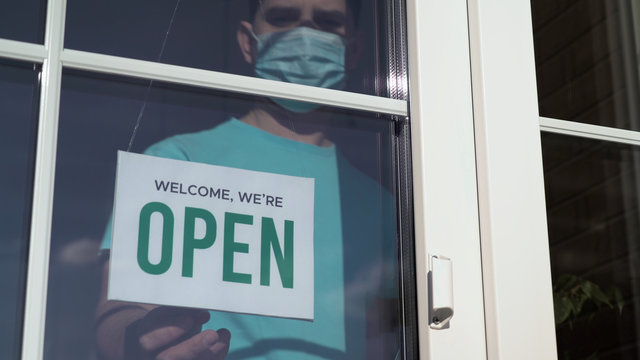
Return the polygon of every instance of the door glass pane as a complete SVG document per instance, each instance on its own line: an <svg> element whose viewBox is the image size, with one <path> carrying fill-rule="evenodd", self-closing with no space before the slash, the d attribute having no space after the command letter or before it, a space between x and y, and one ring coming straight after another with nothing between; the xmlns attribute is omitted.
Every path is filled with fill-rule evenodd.
<svg viewBox="0 0 640 360"><path fill-rule="evenodd" d="M46 10L46 0L23 0L19 1L10 1L4 2L0 14L0 38L42 44L44 41L44 34Z"/></svg>
<svg viewBox="0 0 640 360"><path fill-rule="evenodd" d="M539 104L541 116L592 124L635 130L640 130L638 113L639 107L638 64L640 48L640 3L631 0L613 1L588 0L582 1L565 1L531 0L532 5Z"/></svg>
<svg viewBox="0 0 640 360"><path fill-rule="evenodd" d="M638 241L640 226L639 208L640 150L636 147L552 134L543 134L543 148L546 194L558 349L559 359L636 359L640 357L640 287L640 249Z"/></svg>
<svg viewBox="0 0 640 360"><path fill-rule="evenodd" d="M0 295L0 354L9 358L19 358L21 340L23 308L29 235L34 160L39 91L39 69L33 65L0 60L0 156L3 167L0 184Z"/></svg>
<svg viewBox="0 0 640 360"><path fill-rule="evenodd" d="M63 76L55 190L45 348L45 359L84 359L95 355L120 358L124 352L142 359L140 338L163 324L177 322L190 331L183 339L171 336L168 342L141 341L156 354L171 348L191 336L207 336L204 330L226 328L231 334L230 359L256 358L299 359L311 358L392 359L399 351L403 336L411 338L411 331L404 332L399 302L399 237L396 229L394 152L396 140L394 123L384 115L320 107L301 115L288 112L271 100L207 90L91 74L67 71ZM125 150L131 145L131 152L270 173L310 177L315 179L313 250L314 320L310 321L216 311L208 312L186 307L177 308L128 302L105 302L106 277L102 275L111 263L111 230L117 150ZM213 213L218 229L228 226L220 213ZM219 231L210 256L226 241ZM170 269L183 266L176 249ZM242 286L259 286L257 273L252 273L252 280ZM218 296L235 298L236 294L229 292ZM173 243L182 249L182 236ZM193 292L186 292L183 297L198 297ZM253 302L269 302L256 297ZM219 335L224 339L227 333L220 330Z"/></svg>
<svg viewBox="0 0 640 360"><path fill-rule="evenodd" d="M377 1L339 0L290 1L286 0L183 1L177 0L141 1L114 0L106 2L69 0L67 7L65 42L67 48L171 64L328 88L385 96L395 89L387 88L388 58L399 49L389 50L390 38L394 32L387 28L388 7L392 2Z"/></svg>

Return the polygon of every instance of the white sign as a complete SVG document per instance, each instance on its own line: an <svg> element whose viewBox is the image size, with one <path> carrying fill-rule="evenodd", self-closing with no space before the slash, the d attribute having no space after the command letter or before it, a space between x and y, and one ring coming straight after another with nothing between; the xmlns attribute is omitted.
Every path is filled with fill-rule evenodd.
<svg viewBox="0 0 640 360"><path fill-rule="evenodd" d="M314 179L259 172L155 157L118 151L118 156L108 294L109 299L175 306L191 307L272 316L313 320L314 278L313 232Z"/></svg>

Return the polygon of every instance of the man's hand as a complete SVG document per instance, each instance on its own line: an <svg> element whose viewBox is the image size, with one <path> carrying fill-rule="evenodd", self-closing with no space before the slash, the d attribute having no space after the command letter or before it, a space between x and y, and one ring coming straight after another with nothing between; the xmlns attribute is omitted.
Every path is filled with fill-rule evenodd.
<svg viewBox="0 0 640 360"><path fill-rule="evenodd" d="M96 310L96 344L99 359L108 360L147 360L151 359L164 360L168 359L183 360L220 360L226 357L230 342L230 332L225 329L201 331L202 325L210 319L207 311L107 300L109 262L105 261L103 268L101 291Z"/></svg>
<svg viewBox="0 0 640 360"><path fill-rule="evenodd" d="M159 307L152 310L145 316L129 325L126 330L125 349L125 359L158 360L216 360L225 358L229 348L230 334L227 329L201 331L202 324L206 323L209 319L209 313L202 310L194 310L165 307Z"/></svg>

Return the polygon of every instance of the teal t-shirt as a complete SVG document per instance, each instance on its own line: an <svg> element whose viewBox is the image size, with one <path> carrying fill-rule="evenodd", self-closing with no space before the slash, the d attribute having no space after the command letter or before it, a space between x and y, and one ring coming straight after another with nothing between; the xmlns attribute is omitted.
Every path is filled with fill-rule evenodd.
<svg viewBox="0 0 640 360"><path fill-rule="evenodd" d="M377 300L396 297L397 279L397 249L394 227L395 214L391 198L382 186L349 164L335 147L320 147L276 136L234 118L216 127L196 133L177 135L154 144L144 153L155 156L279 174L315 178L314 233L314 272L315 276L314 321L309 321L211 311L211 320L203 327L213 329L228 328L232 335L229 359L365 359L367 352L367 336L371 336L372 330L367 328L367 322L375 312L371 310ZM102 247L109 248L111 236L109 225Z"/></svg>

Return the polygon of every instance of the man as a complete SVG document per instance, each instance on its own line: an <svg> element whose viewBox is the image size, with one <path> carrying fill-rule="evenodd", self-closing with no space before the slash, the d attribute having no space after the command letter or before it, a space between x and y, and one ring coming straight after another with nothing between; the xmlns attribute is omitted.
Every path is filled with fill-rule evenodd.
<svg viewBox="0 0 640 360"><path fill-rule="evenodd" d="M348 164L325 135L333 120L333 114L318 110L318 105L280 99L262 99L244 116L199 133L179 135L154 145L145 152L156 156L298 176L316 178L316 195L314 224L315 282L315 318L313 322L239 314L159 307L151 305L106 301L108 263L105 264L102 293L96 316L98 352L106 359L224 359L228 354L230 358L308 359L363 358L367 357L367 322L371 322L371 308L377 298L394 298L395 244L387 239L386 246L381 238L393 233L393 206L379 185ZM349 62L350 54L347 44L353 33L352 9L345 0L265 0L256 5L252 23L242 21L236 36L244 59L254 67L257 77L341 90L345 83L345 63ZM389 245L392 262L385 262L382 248Z"/></svg>

